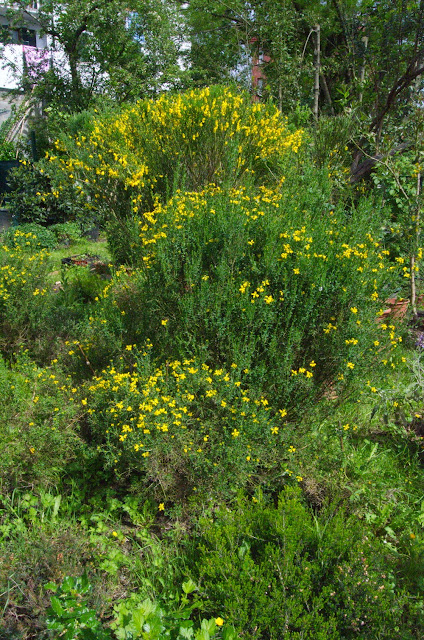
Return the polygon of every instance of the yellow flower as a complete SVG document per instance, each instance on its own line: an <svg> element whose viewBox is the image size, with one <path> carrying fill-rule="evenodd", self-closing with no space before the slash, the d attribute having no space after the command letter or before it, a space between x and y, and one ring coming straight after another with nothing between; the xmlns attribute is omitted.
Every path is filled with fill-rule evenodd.
<svg viewBox="0 0 424 640"><path fill-rule="evenodd" d="M215 624L218 626L222 626L224 624L224 620L220 617L217 617L215 620Z"/></svg>
<svg viewBox="0 0 424 640"><path fill-rule="evenodd" d="M354 307L350 308L350 309L353 314L357 314L358 313L358 309L355 307Z"/></svg>
<svg viewBox="0 0 424 640"><path fill-rule="evenodd" d="M293 271L294 274L300 274L300 269L298 268L294 268Z"/></svg>
<svg viewBox="0 0 424 640"><path fill-rule="evenodd" d="M348 361L347 366L349 369L353 369L355 366L355 364L351 362L349 362Z"/></svg>
<svg viewBox="0 0 424 640"><path fill-rule="evenodd" d="M272 427L271 429L271 433L274 435L278 434L279 428L277 427Z"/></svg>
<svg viewBox="0 0 424 640"><path fill-rule="evenodd" d="M160 503L158 507L159 512L160 511L164 511L165 510L165 506L164 503Z"/></svg>
<svg viewBox="0 0 424 640"><path fill-rule="evenodd" d="M161 325L166 326L168 322L168 319L165 319L161 320Z"/></svg>

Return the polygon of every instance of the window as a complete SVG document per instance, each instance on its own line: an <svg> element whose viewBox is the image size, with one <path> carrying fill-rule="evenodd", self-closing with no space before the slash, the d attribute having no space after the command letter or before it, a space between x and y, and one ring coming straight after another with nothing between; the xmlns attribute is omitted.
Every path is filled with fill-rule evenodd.
<svg viewBox="0 0 424 640"><path fill-rule="evenodd" d="M29 46L36 47L36 31L32 29L25 28L11 29L6 25L0 25L0 42L3 44L20 44Z"/></svg>
<svg viewBox="0 0 424 640"><path fill-rule="evenodd" d="M34 47L36 47L36 31L32 29L24 28L20 28L22 29L18 29L18 40L19 44L22 44Z"/></svg>

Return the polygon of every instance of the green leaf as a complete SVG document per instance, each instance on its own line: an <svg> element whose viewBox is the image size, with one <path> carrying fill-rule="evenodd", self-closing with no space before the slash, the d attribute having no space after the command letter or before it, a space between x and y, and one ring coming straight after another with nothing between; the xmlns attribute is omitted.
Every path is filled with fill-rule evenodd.
<svg viewBox="0 0 424 640"><path fill-rule="evenodd" d="M188 580L182 584L182 588L185 594L187 595L197 590L197 586L192 579Z"/></svg>
<svg viewBox="0 0 424 640"><path fill-rule="evenodd" d="M76 588L77 582L76 578L75 578L71 576L66 576L63 580L62 584L61 585L61 591L64 593L69 593L74 589Z"/></svg>
<svg viewBox="0 0 424 640"><path fill-rule="evenodd" d="M236 640L237 636L235 629L230 625L226 625L223 629L222 638L222 640Z"/></svg>
<svg viewBox="0 0 424 640"><path fill-rule="evenodd" d="M59 616L63 616L64 612L64 610L60 601L58 597L52 595L51 600L51 607L55 614Z"/></svg>
<svg viewBox="0 0 424 640"><path fill-rule="evenodd" d="M135 630L138 635L141 635L143 628L143 624L145 623L146 617L142 609L135 609L132 613L132 620Z"/></svg>
<svg viewBox="0 0 424 640"><path fill-rule="evenodd" d="M190 623L188 621L179 627L179 635L183 638L191 639L194 635L193 627L193 623L191 622L190 626L186 626Z"/></svg>

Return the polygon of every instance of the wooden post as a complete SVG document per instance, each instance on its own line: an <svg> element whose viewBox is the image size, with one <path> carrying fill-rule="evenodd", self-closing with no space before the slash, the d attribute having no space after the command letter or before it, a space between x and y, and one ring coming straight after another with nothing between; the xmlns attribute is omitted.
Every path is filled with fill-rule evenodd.
<svg viewBox="0 0 424 640"><path fill-rule="evenodd" d="M416 226L415 249L412 253L410 262L411 282L411 304L415 320L418 318L416 303L416 292L415 269L415 254L418 250L420 241L420 207L419 200L421 188L421 174L419 171L417 175L416 200L416 215L415 220Z"/></svg>
<svg viewBox="0 0 424 640"><path fill-rule="evenodd" d="M315 66L314 89L314 102L313 113L316 121L318 121L319 109L319 102L320 80L320 65L321 67L320 58L320 26L318 23L315 27L316 38L315 59Z"/></svg>
<svg viewBox="0 0 424 640"><path fill-rule="evenodd" d="M365 77L365 56L367 51L369 38L367 37L369 36L365 36L361 39L364 44L364 51L361 68L360 71L360 84L359 103L361 104L363 100L363 89Z"/></svg>

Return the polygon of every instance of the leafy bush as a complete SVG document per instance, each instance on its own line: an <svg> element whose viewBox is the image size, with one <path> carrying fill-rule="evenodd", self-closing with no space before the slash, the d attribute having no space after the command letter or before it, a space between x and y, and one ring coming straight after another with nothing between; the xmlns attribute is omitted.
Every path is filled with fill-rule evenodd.
<svg viewBox="0 0 424 640"><path fill-rule="evenodd" d="M73 222L62 222L64 223L59 223L49 226L49 231L53 232L56 237L57 243L71 245L78 241L82 237L81 228L77 223Z"/></svg>
<svg viewBox="0 0 424 640"><path fill-rule="evenodd" d="M288 639L335 640L352 638L391 639L395 628L398 637L409 638L408 630L415 626L403 619L403 610L407 605L407 597L396 587L394 558L384 551L382 544L365 531L359 521L349 517L333 504L315 516L301 500L300 491L294 488L287 488L280 494L277 506L267 505L261 496L253 502L243 497L235 508L218 510L213 519L202 519L203 542L199 546L198 569L202 587L209 598L208 610L218 608L243 636L256 639L278 640L283 637Z"/></svg>
<svg viewBox="0 0 424 640"><path fill-rule="evenodd" d="M3 242L5 246L12 248L20 248L26 251L39 251L42 249L54 249L58 243L55 235L52 230L48 229L37 223L29 223L9 228L5 233L3 237Z"/></svg>
<svg viewBox="0 0 424 640"><path fill-rule="evenodd" d="M16 151L13 143L4 139L0 139L0 161L8 161L16 159Z"/></svg>
<svg viewBox="0 0 424 640"><path fill-rule="evenodd" d="M43 162L31 164L24 160L20 167L13 169L9 175L9 180L11 191L8 195L8 207L14 220L19 224L26 223L51 224L65 222L75 219L80 209L80 206L73 191L63 185L53 189L51 180L43 169Z"/></svg>
<svg viewBox="0 0 424 640"><path fill-rule="evenodd" d="M75 457L80 449L80 440L77 434L78 405L74 402L72 390L68 384L51 370L40 369L25 357L21 357L13 367L10 367L0 358L0 394L3 400L0 415L0 447L2 451L0 462L0 471L3 487L12 490L18 486L27 485L46 487L58 480L66 464Z"/></svg>
<svg viewBox="0 0 424 640"><path fill-rule="evenodd" d="M49 630L54 631L66 640L110 640L111 636L109 632L103 628L101 622L97 618L95 610L88 607L85 600L91 588L87 576L83 574L82 578L65 577L60 587L54 583L45 584L45 588L51 590L55 594L51 596L51 605L48 611L47 626Z"/></svg>
<svg viewBox="0 0 424 640"><path fill-rule="evenodd" d="M10 236L15 247L10 248L6 245L0 246L0 349L12 350L28 336L30 327L33 333L40 335L43 316L49 305L50 299L46 279L49 268L49 255L45 249L31 249L38 244L38 237L30 231L26 233L16 229Z"/></svg>
<svg viewBox="0 0 424 640"><path fill-rule="evenodd" d="M183 590L176 603L165 606L147 599L143 600L135 593L128 599L118 602L114 608L116 616L111 625L112 633L102 625L94 609L89 608L87 600L91 587L85 574L81 577L65 577L61 585L50 583L45 585L46 589L53 591L47 622L48 629L60 633L60 637L70 640L105 640L113 638L120 640L161 640L165 638L204 640L220 639L225 640L235 640L236 636L233 629L224 623L220 617L202 620L200 628L196 629L190 617L192 613L200 604L195 601L191 604L188 597L197 587L190 579L181 585Z"/></svg>

